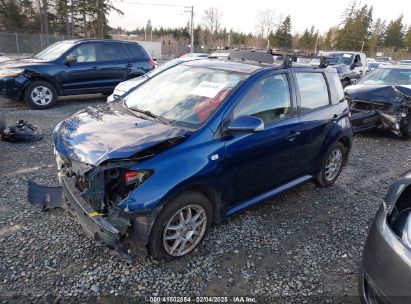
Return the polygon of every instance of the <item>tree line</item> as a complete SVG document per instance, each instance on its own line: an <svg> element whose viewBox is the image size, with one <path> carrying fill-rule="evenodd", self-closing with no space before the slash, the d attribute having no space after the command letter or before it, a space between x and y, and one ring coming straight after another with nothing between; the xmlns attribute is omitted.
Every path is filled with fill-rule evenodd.
<svg viewBox="0 0 411 304"><path fill-rule="evenodd" d="M121 11L115 8L111 0L0 0L0 31L7 32L40 33L45 35L56 34L65 35L71 37L99 37L101 38L109 36L109 27L106 16L112 11L123 14Z"/></svg>
<svg viewBox="0 0 411 304"><path fill-rule="evenodd" d="M313 25L305 29L303 33L293 33L291 15L284 16L271 9L260 10L255 17L255 33L242 33L222 26L224 15L218 8L211 7L203 12L201 20L194 30L194 39L196 48L212 49L218 47L246 45L261 48L324 50L362 50L373 56L377 51L404 52L411 52L411 26L405 24L402 15L393 20L373 19L373 6L361 5L353 0L343 13L340 24L331 27L326 32L322 33ZM0 0L0 31L11 32L39 32L46 35L55 33L69 36L86 37L108 37L112 34L138 35L146 38L149 30L149 38L167 44L172 40L180 43L189 44L190 38L190 24L177 28L152 27L149 21L146 26L127 31L120 28L114 29L110 28L106 16L111 12L123 13L114 6L112 0Z"/></svg>

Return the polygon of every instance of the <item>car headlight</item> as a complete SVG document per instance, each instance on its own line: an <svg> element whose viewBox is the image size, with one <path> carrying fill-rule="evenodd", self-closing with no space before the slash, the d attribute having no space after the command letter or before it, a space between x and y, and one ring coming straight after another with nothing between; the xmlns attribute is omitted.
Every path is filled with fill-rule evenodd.
<svg viewBox="0 0 411 304"><path fill-rule="evenodd" d="M9 69L0 69L0 76L9 76L14 77L12 76L17 76L24 72L24 69L18 68L13 68Z"/></svg>

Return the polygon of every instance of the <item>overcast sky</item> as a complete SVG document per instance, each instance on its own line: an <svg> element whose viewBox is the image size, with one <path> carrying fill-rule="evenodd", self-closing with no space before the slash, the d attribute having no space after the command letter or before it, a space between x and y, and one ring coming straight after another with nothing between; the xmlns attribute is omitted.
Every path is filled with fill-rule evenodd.
<svg viewBox="0 0 411 304"><path fill-rule="evenodd" d="M246 1L238 0L234 1L222 0L168 0L127 0L119 1L113 0L114 5L124 12L123 16L113 13L109 16L109 24L113 27L121 26L129 31L145 25L149 18L152 23L153 27L176 27L185 26L189 19L189 14L185 13L184 7L141 5L147 3L169 5L194 6L195 17L194 21L195 25L201 24L204 10L211 6L218 7L223 14L222 23L226 28L244 32L256 32L256 13L262 9L274 9L279 16L291 15L293 32L300 32L314 24L322 33L332 26L340 23L342 13L350 5L350 0L322 0L288 1L258 0ZM360 3L374 6L374 21L379 17L388 21L397 18L400 14L404 15L403 23L411 25L411 5L409 0L364 0Z"/></svg>

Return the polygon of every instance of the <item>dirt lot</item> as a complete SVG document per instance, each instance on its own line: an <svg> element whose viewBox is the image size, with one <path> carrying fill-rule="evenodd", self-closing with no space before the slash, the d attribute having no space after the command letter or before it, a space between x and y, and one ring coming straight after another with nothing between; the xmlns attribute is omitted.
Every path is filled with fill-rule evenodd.
<svg viewBox="0 0 411 304"><path fill-rule="evenodd" d="M42 184L57 185L51 133L55 124L69 114L86 105L95 105L104 101L100 98L82 99L61 101L56 108L45 111L29 110L24 104L0 99L0 108L6 113L8 125L21 118L40 125L46 137L38 143L24 144L0 143L0 300L20 300L35 299L41 302L61 299L72 302L93 302L100 297L101 303L126 300L143 301L149 296L238 295L256 296L259 301L289 301L298 303L323 301L357 303L357 276L362 247L370 224L390 184L402 173L411 167L411 143L382 132L370 132L356 136L350 160L336 184L329 189L320 189L310 182L228 219L212 229L205 242L194 254L170 263L157 262L149 258L131 266L97 246L83 234L78 224L60 210L44 213L26 203L27 180L32 179Z"/></svg>

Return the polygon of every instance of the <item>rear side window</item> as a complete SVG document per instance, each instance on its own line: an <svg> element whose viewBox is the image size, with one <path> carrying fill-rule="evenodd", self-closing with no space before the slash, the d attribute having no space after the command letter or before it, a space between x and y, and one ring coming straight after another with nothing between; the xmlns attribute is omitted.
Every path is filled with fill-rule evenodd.
<svg viewBox="0 0 411 304"><path fill-rule="evenodd" d="M139 59L144 58L148 58L148 55L144 49L140 45L134 44L128 44L127 46L128 50L132 57L133 58L137 58Z"/></svg>
<svg viewBox="0 0 411 304"><path fill-rule="evenodd" d="M122 44L116 43L103 43L101 46L101 53L102 61L110 61L128 59L129 57L125 49Z"/></svg>
<svg viewBox="0 0 411 304"><path fill-rule="evenodd" d="M301 105L300 105L302 112L307 111L329 105L329 98L327 85L325 81L324 77L322 73L311 73L297 72L296 76L299 89Z"/></svg>
<svg viewBox="0 0 411 304"><path fill-rule="evenodd" d="M332 104L335 104L344 101L345 97L341 82L337 74L338 73L332 72L334 73L328 73L327 71L326 75L327 75L328 82L330 86L331 95L332 99Z"/></svg>

